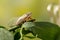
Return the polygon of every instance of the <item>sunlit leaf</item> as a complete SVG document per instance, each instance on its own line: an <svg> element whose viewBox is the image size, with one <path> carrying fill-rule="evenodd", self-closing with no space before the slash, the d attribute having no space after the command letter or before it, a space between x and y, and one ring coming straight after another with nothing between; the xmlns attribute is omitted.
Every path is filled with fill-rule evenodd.
<svg viewBox="0 0 60 40"><path fill-rule="evenodd" d="M22 24L22 28L26 29L24 30L29 30L30 28L35 26L36 25L32 22L24 22L26 23Z"/></svg>
<svg viewBox="0 0 60 40"><path fill-rule="evenodd" d="M41 39L36 37L30 33L28 35L27 33L24 37L24 40L41 40Z"/></svg>
<svg viewBox="0 0 60 40"><path fill-rule="evenodd" d="M12 34L8 31L6 29L0 28L0 40L14 40L14 38Z"/></svg>

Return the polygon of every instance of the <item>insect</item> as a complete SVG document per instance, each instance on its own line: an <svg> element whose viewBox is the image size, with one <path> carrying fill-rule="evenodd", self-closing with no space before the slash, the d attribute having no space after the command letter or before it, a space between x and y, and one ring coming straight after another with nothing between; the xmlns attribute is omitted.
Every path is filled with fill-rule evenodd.
<svg viewBox="0 0 60 40"><path fill-rule="evenodd" d="M28 21L30 21L33 20L31 21L35 20L31 18L31 14L33 13L29 12L25 14L18 18L16 22L16 25L18 25L22 23Z"/></svg>
<svg viewBox="0 0 60 40"><path fill-rule="evenodd" d="M10 27L13 27L9 29L11 31L17 29L15 28L20 28L17 26L21 26L21 24L25 23L23 22L28 22L28 21L32 22L36 20L34 19L32 19L31 16L32 13L31 12L27 12L27 13L19 17L17 20L15 18L16 21L12 23L11 23ZM13 24L13 25L12 26L12 24Z"/></svg>

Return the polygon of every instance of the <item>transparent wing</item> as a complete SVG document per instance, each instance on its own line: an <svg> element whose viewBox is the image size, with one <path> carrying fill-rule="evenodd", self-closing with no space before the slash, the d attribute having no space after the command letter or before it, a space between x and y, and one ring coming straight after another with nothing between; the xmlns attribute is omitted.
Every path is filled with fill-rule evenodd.
<svg viewBox="0 0 60 40"><path fill-rule="evenodd" d="M15 18L11 18L8 22L7 24L9 27L13 27L14 26L16 22L19 17L13 17Z"/></svg>

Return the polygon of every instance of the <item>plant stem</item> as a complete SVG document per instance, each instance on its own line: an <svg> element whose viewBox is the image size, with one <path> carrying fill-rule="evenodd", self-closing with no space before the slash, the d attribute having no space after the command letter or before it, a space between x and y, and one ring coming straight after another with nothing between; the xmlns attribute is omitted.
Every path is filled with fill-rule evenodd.
<svg viewBox="0 0 60 40"><path fill-rule="evenodd" d="M22 32L23 28L20 29L20 33L21 37L20 40L23 40L23 36Z"/></svg>

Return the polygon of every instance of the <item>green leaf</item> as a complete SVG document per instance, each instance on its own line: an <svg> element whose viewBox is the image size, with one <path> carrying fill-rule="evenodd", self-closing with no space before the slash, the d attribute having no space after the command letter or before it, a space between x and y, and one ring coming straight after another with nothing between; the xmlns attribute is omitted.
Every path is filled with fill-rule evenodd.
<svg viewBox="0 0 60 40"><path fill-rule="evenodd" d="M60 31L56 34L55 39L56 40L60 40Z"/></svg>
<svg viewBox="0 0 60 40"><path fill-rule="evenodd" d="M0 28L6 28L4 26L0 26Z"/></svg>
<svg viewBox="0 0 60 40"><path fill-rule="evenodd" d="M59 31L60 29L58 25L47 22L35 22L35 24L36 26L31 28L31 31L34 33L32 34L36 36L37 34L37 38L38 37L44 40L54 40L54 39L56 35Z"/></svg>
<svg viewBox="0 0 60 40"><path fill-rule="evenodd" d="M26 34L24 37L24 40L41 40L41 39L36 37L33 35L31 34L33 33L28 33L30 34Z"/></svg>
<svg viewBox="0 0 60 40"><path fill-rule="evenodd" d="M24 30L23 28L22 32L24 36L25 35L29 33L30 33L32 32L28 30Z"/></svg>
<svg viewBox="0 0 60 40"><path fill-rule="evenodd" d="M14 38L12 34L8 31L6 29L0 28L0 40L14 40Z"/></svg>
<svg viewBox="0 0 60 40"><path fill-rule="evenodd" d="M37 37L43 39L43 40L55 40L58 36L56 37L57 33L59 32L60 29L58 25L47 22L26 22L22 25L22 28L27 29L27 30L23 30L23 34L25 35L25 34L32 32L34 36L35 35ZM27 30L30 30L30 32L28 31ZM36 35L37 35L37 36Z"/></svg>
<svg viewBox="0 0 60 40"><path fill-rule="evenodd" d="M24 22L26 23L22 24L22 28L26 29L24 30L29 30L30 28L35 26L36 25L32 22Z"/></svg>
<svg viewBox="0 0 60 40"><path fill-rule="evenodd" d="M31 33L30 28L34 27L35 25L34 22L25 22L24 24L22 24L22 28L23 28L24 40L42 40L40 38L36 38L37 37L31 36L29 33ZM28 36L26 36L28 34ZM29 35L30 35L30 36Z"/></svg>

